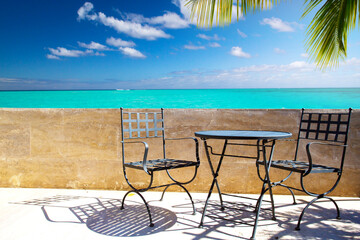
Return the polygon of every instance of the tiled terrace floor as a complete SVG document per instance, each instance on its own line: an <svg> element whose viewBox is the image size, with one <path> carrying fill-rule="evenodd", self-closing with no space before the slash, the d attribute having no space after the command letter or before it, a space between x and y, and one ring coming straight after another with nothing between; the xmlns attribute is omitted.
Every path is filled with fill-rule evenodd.
<svg viewBox="0 0 360 240"><path fill-rule="evenodd" d="M219 211L217 194L213 194L208 209L208 215L205 219L204 228L197 228L199 222L206 197L206 193L194 193L193 197L198 212L193 216L191 205L187 195L183 193L167 192L163 201L159 201L161 192L148 192L144 194L151 206L155 225L153 228L148 227L148 220L147 213L138 196L134 195L127 198L125 210L120 211L118 207L125 192L115 191L74 190L52 189L8 189L2 188L0 192L0 239L8 240L15 239L25 239L48 240L59 239L63 240L80 239L131 239L135 240L160 239L174 240L199 239L250 239L254 220L253 206L258 195L238 195L238 197L231 197L225 196L226 208L224 212ZM270 220L270 211L262 211L256 238L261 239L360 239L360 198L336 198L341 209L342 220L335 220L336 212L332 203L320 202L309 208L303 220L301 231L295 231L299 210L304 207L308 197L298 197L298 205L292 205L291 196L276 196L275 200L277 207L277 221ZM270 207L269 201L265 201L263 205L265 209ZM236 223L222 218L234 220ZM223 219L213 218L217 216Z"/></svg>

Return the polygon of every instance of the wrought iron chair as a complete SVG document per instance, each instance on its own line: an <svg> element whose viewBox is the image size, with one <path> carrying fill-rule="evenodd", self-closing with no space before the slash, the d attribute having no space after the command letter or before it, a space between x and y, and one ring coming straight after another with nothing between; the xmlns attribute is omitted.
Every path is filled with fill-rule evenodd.
<svg viewBox="0 0 360 240"><path fill-rule="evenodd" d="M194 203L190 194L184 186L195 179L200 162L198 147L199 148L197 139L192 137L186 138L165 138L164 117L164 112L163 108L157 112L129 112L121 108L121 126L122 160L124 177L132 190L128 191L123 198L121 209L124 209L124 203L127 196L132 192L138 194L141 198L146 206L150 222L150 227L154 226L148 204L141 193L151 189L160 188L165 187L160 200L162 200L167 189L172 185L176 185L182 188L188 195L192 204L193 210L193 214L195 214L195 208ZM166 157L166 142L174 140L193 140L195 144L195 160L180 160ZM127 175L127 169L129 168L143 171L150 176L150 181L148 186L144 188L137 188L132 184L130 182ZM148 143L144 141L131 141L134 139L147 139L150 138L161 138L162 152L163 152L161 158L151 160L147 159L149 147ZM125 144L143 144L144 148L143 149L144 153L142 159L143 160L127 162L125 160ZM189 167L194 167L194 174L190 180L183 182L178 181L171 175L170 170L173 169L187 168ZM165 171L172 182L156 186L152 186L155 172Z"/></svg>
<svg viewBox="0 0 360 240"><path fill-rule="evenodd" d="M280 181L275 182L271 182L271 187L279 186L287 188L292 195L294 204L296 204L296 202L293 190L301 191L315 198L307 204L302 211L299 217L296 230L300 230L301 221L305 212L309 207L312 204L318 200L324 198L329 200L334 203L337 211L337 219L340 219L340 210L335 200L327 196L329 194L336 188L342 176L346 150L347 146L348 135L351 113L351 107L347 113L322 113L306 112L302 109L300 124L295 152L294 160L286 160L272 161L270 164L271 169L275 168L290 172L285 178ZM338 174L335 182L329 190L319 193L311 192L306 188L304 179L309 175L320 173ZM339 158L334 157L335 160L339 159L335 166L327 166L319 164L315 164L313 161L314 157L312 155L310 150L317 145L326 145L331 147L340 148ZM301 189L285 185L284 182L294 173L300 173L300 179ZM306 144L307 161L298 161L299 149L301 142ZM257 161L257 170L260 179L263 179L259 170L259 165L263 165L264 161ZM264 184L260 199L270 187ZM256 208L258 208L259 199Z"/></svg>

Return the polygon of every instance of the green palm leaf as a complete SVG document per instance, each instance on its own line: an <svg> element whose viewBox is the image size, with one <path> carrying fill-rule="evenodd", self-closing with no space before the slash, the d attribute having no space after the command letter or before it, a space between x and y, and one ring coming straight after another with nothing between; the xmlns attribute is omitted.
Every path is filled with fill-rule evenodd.
<svg viewBox="0 0 360 240"><path fill-rule="evenodd" d="M211 28L215 22L215 26L222 26L227 25L231 22L232 16L233 0L188 0L186 4L187 6L191 7L191 18L192 20L196 19L198 27L202 27ZM237 20L241 15L246 15L250 11L254 13L258 10L269 9L273 3L277 4L277 0L236 0L237 16ZM214 16L217 19L214 22Z"/></svg>
<svg viewBox="0 0 360 240"><path fill-rule="evenodd" d="M360 0L303 0L306 5L303 17L308 14L318 6L322 5L311 22L307 30L307 38L306 45L311 57L319 67L323 69L328 66L338 66L340 59L345 59L347 52L347 37L349 32L356 27L356 22L360 23ZM231 21L232 14L233 0L188 0L187 5L191 7L191 20L197 19L197 26L211 28L214 23L214 17L216 17L215 26L221 26L228 25ZM278 4L279 0L236 0L237 18L239 20L240 14L245 15L249 12L256 13L254 12L270 8L272 4Z"/></svg>
<svg viewBox="0 0 360 240"><path fill-rule="evenodd" d="M347 52L347 38L349 31L356 27L357 14L359 13L359 0L327 0L321 7L315 15L307 30L307 38L306 45L311 57L319 67L323 69L328 66L339 66L339 59L345 59ZM321 3L325 1L317 0L306 0L304 4L307 4L303 17L305 16Z"/></svg>

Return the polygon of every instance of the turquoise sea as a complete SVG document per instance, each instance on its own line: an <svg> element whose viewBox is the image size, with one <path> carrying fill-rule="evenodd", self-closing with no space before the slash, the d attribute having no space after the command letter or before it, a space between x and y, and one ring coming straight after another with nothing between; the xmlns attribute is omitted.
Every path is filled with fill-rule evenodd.
<svg viewBox="0 0 360 240"><path fill-rule="evenodd" d="M121 107L130 108L208 108L249 109L297 109L301 108L326 109L344 109L350 107L360 109L360 88L328 88L326 89L237 89L165 90L96 90L52 91L0 91L0 108L117 108Z"/></svg>

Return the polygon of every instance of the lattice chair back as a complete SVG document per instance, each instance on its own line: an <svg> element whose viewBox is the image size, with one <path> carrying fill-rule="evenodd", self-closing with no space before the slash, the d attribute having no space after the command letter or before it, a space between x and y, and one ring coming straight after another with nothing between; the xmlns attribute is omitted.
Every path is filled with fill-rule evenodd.
<svg viewBox="0 0 360 240"><path fill-rule="evenodd" d="M164 138L164 126L163 109L161 109L161 112L126 112L121 108L122 126L122 140L128 139L151 138Z"/></svg>
<svg viewBox="0 0 360 240"><path fill-rule="evenodd" d="M125 111L121 107L121 123L122 131L121 129L122 137L122 142L133 139L159 138L162 138L163 149L163 153L164 159L166 154L165 145L165 141L164 118L164 112L162 107L159 112L135 112Z"/></svg>
<svg viewBox="0 0 360 240"><path fill-rule="evenodd" d="M344 113L325 113L305 112L304 108L302 111L301 118L298 136L298 141L295 156L295 160L297 157L300 140L314 140L324 142L331 142L346 145L347 143L350 121L351 111L351 107L348 112Z"/></svg>

